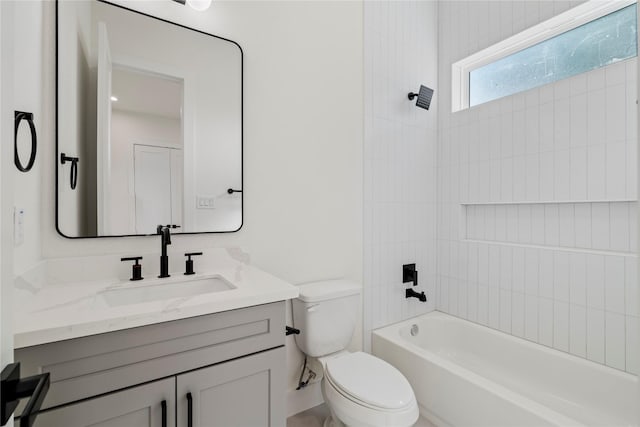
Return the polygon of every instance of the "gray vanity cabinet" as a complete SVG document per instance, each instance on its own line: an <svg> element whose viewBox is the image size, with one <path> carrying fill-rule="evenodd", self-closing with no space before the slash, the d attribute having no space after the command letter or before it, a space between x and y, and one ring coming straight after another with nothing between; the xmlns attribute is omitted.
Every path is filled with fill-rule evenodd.
<svg viewBox="0 0 640 427"><path fill-rule="evenodd" d="M284 367L282 363L285 357L284 347L264 352L135 387L43 412L38 416L36 426L55 427L175 427L177 417L177 427L278 427L283 425L284 415ZM188 423L190 410L193 424ZM162 413L163 401L165 406L165 418ZM187 397L191 394L191 409Z"/></svg>
<svg viewBox="0 0 640 427"><path fill-rule="evenodd" d="M91 399L42 413L38 415L35 426L52 427L150 427L154 426L163 427L175 427L175 379L170 378L135 387L122 391ZM163 425L162 402L166 405L165 423Z"/></svg>
<svg viewBox="0 0 640 427"><path fill-rule="evenodd" d="M286 421L284 396L285 386L285 303L281 301L262 305L57 342L17 349L14 358L20 361L24 376L45 372L50 372L51 384L34 427L84 427L89 426L112 427L164 427L161 416L161 401L167 402L167 427L189 427L186 394L191 392L193 427L245 427L284 426ZM22 413L23 403L15 413Z"/></svg>
<svg viewBox="0 0 640 427"><path fill-rule="evenodd" d="M282 362L286 356L283 347L265 352L177 376L177 427L191 427L188 423L189 411L189 402L186 395L191 394L192 427L281 427L285 418L284 405L285 371Z"/></svg>

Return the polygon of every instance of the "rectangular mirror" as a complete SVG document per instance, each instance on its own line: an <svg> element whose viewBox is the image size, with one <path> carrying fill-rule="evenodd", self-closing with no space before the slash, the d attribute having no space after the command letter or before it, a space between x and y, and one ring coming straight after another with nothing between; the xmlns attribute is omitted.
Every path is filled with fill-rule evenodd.
<svg viewBox="0 0 640 427"><path fill-rule="evenodd" d="M155 234L157 225L178 225L177 233L228 232L239 230L242 224L242 51L237 43L102 1L57 1L57 156L56 223L59 234L69 238L139 235Z"/></svg>

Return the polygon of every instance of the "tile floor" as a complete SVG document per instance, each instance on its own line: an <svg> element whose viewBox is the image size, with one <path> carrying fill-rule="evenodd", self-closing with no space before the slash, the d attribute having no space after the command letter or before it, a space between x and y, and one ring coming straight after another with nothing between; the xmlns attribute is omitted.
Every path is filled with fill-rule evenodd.
<svg viewBox="0 0 640 427"><path fill-rule="evenodd" d="M287 418L287 427L322 427L324 420L329 414L328 408L323 404ZM424 418L420 417L414 427L435 427L434 425Z"/></svg>

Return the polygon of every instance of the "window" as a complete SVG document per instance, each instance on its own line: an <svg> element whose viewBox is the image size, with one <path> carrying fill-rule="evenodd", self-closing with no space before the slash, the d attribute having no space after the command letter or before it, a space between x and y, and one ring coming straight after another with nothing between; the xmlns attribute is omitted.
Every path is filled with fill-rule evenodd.
<svg viewBox="0 0 640 427"><path fill-rule="evenodd" d="M453 103L453 111L471 107L569 77L633 57L637 56L637 7L635 2L627 1L604 2L590 1L469 57L453 65L454 78Z"/></svg>

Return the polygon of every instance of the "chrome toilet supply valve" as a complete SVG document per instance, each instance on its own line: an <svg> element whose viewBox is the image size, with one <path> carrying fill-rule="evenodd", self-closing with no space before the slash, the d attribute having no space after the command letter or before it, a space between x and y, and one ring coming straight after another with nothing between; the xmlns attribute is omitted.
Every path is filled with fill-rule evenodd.
<svg viewBox="0 0 640 427"><path fill-rule="evenodd" d="M135 264L132 265L132 276L129 281L138 281L143 279L142 274L142 265L138 262L144 258L140 256L138 257L127 257L121 258L121 261L135 261Z"/></svg>
<svg viewBox="0 0 640 427"><path fill-rule="evenodd" d="M190 258L193 256L199 256L203 255L203 252L193 252L191 253L185 253L185 256L188 258L185 263L185 271L184 275L191 275L195 274L193 260Z"/></svg>

